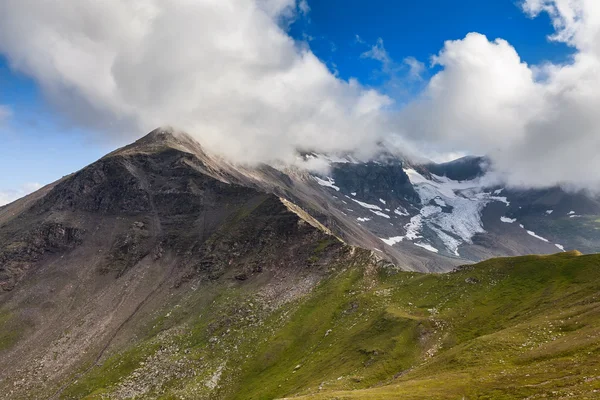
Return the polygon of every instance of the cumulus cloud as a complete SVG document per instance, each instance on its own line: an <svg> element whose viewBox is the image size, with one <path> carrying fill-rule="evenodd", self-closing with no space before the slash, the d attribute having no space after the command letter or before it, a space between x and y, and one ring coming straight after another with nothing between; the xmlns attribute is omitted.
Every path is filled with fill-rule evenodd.
<svg viewBox="0 0 600 400"><path fill-rule="evenodd" d="M303 17L311 10L306 0L139 0L104 2L93 0L4 0L0 2L0 52L6 55L12 67L36 79L51 102L73 120L105 132L135 137L160 125L170 125L189 132L208 148L240 161L294 160L296 148L330 151L359 151L368 156L380 142L390 140L407 150L420 149L427 154L463 154L490 155L496 175L511 185L526 186L573 185L580 187L600 188L600 155L600 132L600 3L595 0L524 0L521 6L531 17L547 12L556 31L549 39L568 44L576 52L566 64L527 65L509 42L472 33L460 40L449 40L432 61L440 70L428 81L420 82L426 67L412 57L395 64L380 39L361 57L377 59L401 91L385 90L390 96L364 86L356 80L340 80L304 44L295 42L287 32L290 22ZM414 87L426 87L415 99L405 102L406 87L396 73L401 68ZM398 111L392 111L392 96L407 104ZM357 35L358 46L366 43Z"/></svg>
<svg viewBox="0 0 600 400"><path fill-rule="evenodd" d="M15 190L0 190L0 207L4 205L8 204L37 190L43 187L38 183L27 183Z"/></svg>
<svg viewBox="0 0 600 400"><path fill-rule="evenodd" d="M431 79L424 93L400 114L398 121L408 136L437 145L438 150L465 150L472 154L486 154L491 157L495 171L505 181L512 185L529 187L549 186L558 184L600 189L600 156L598 152L600 143L600 97L600 3L592 0L528 0L523 3L523 9L533 17L544 11L551 16L556 32L550 39L566 43L577 51L567 64L546 63L535 66L527 65L512 46L502 39L490 40L481 34L471 33L461 40L446 42L442 51L432 60L443 69Z"/></svg>
<svg viewBox="0 0 600 400"><path fill-rule="evenodd" d="M49 99L72 119L102 131L137 136L158 126L171 125L195 135L206 147L241 161L264 161L274 157L290 161L296 148L317 148L323 151L343 151L372 148L387 131L383 110L391 103L391 99L352 80L340 80L307 48L296 43L286 32L287 22L309 11L308 3L294 0L143 0L100 2L93 0L3 0L0 4L0 51L7 56L12 67L37 79Z"/></svg>

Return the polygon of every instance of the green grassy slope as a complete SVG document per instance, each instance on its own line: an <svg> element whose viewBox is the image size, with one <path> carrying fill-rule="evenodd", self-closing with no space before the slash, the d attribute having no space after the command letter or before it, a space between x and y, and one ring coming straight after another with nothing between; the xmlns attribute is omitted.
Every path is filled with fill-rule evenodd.
<svg viewBox="0 0 600 400"><path fill-rule="evenodd" d="M63 398L128 398L191 399L199 398L264 399L301 396L307 399L425 399L600 398L600 256L565 253L557 255L494 259L444 275L427 275L361 265L334 265L330 276L305 298L273 308L257 294L261 281L233 287L215 287L192 293L139 332L145 340L111 358L82 377L63 394Z"/></svg>

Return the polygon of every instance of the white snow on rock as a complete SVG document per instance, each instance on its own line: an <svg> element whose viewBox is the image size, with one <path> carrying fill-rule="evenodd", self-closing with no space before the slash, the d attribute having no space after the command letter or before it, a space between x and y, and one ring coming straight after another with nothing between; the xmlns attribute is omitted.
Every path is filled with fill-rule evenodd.
<svg viewBox="0 0 600 400"><path fill-rule="evenodd" d="M415 245L423 248L427 250L432 252L437 253L440 251L429 244L425 243L414 243Z"/></svg>
<svg viewBox="0 0 600 400"><path fill-rule="evenodd" d="M394 210L394 213L401 216L407 216L411 215L407 212L407 210L401 207L398 207L398 208Z"/></svg>
<svg viewBox="0 0 600 400"><path fill-rule="evenodd" d="M521 228L526 230L527 234L545 242L549 243L549 240L538 235L534 232L526 229L523 224L519 224L519 225Z"/></svg>
<svg viewBox="0 0 600 400"><path fill-rule="evenodd" d="M429 228L431 228L436 234L455 256L460 257L460 255L458 251L458 247L462 244L462 241L450 235L438 228L433 226Z"/></svg>
<svg viewBox="0 0 600 400"><path fill-rule="evenodd" d="M316 177L314 177L318 184L322 186L329 187L336 190L336 191L340 191L340 188L336 186L335 187L335 183L333 179L329 177L327 177L327 180L319 179L321 178L314 176Z"/></svg>
<svg viewBox="0 0 600 400"><path fill-rule="evenodd" d="M371 218L361 217L357 218L357 221L362 222L366 222L371 220Z"/></svg>
<svg viewBox="0 0 600 400"><path fill-rule="evenodd" d="M546 210L546 214L550 215L551 214L552 214L554 210Z"/></svg>
<svg viewBox="0 0 600 400"><path fill-rule="evenodd" d="M376 205L371 204L359 201L360 200L354 199L350 199L355 202L361 206L368 209L373 210L382 211L382 208Z"/></svg>
<svg viewBox="0 0 600 400"><path fill-rule="evenodd" d="M388 215L383 213L384 212L373 210L369 210L373 213L379 216L383 217L387 219L388 219L392 218Z"/></svg>
<svg viewBox="0 0 600 400"><path fill-rule="evenodd" d="M496 190L493 194L486 191L480 178L469 181L455 181L445 177L432 175L430 180L413 169L407 168L405 171L419 196L423 205L419 215L412 217L410 222L405 227L406 231L405 238L409 240L414 240L422 237L422 230L425 225L433 231L444 244L445 249L454 254L458 254L458 247L465 243L472 243L471 239L476 234L485 232L481 218L481 212L486 205L495 200L509 205L507 198L498 196L502 191ZM441 208L446 206L452 209L447 213ZM430 205L433 201L436 206Z"/></svg>
<svg viewBox="0 0 600 400"><path fill-rule="evenodd" d="M386 205L387 204L386 201L380 198L379 200L382 204Z"/></svg>
<svg viewBox="0 0 600 400"><path fill-rule="evenodd" d="M554 245L562 251L565 252L565 250L564 246L563 246L559 244L556 244Z"/></svg>
<svg viewBox="0 0 600 400"><path fill-rule="evenodd" d="M382 208L376 205L371 204L363 202L360 201L352 198L350 198L350 199L358 204L363 207L368 209L368 210L376 215L389 219L391 218L390 216L382 212Z"/></svg>
<svg viewBox="0 0 600 400"><path fill-rule="evenodd" d="M569 215L569 218L579 218L582 216L580 215L575 214L573 215Z"/></svg>
<svg viewBox="0 0 600 400"><path fill-rule="evenodd" d="M477 193L475 196L480 199L487 199L489 204L490 201L495 201L504 203L506 206L510 206L510 203L505 196L494 196L490 194L485 192L480 192L482 193Z"/></svg>
<svg viewBox="0 0 600 400"><path fill-rule="evenodd" d="M356 196L358 194L356 192L352 192L351 194L352 196Z"/></svg>
<svg viewBox="0 0 600 400"><path fill-rule="evenodd" d="M505 189L498 189L494 191L494 195L500 195L503 191Z"/></svg>
<svg viewBox="0 0 600 400"><path fill-rule="evenodd" d="M538 235L534 232L529 230L526 230L529 235L534 237L545 242L549 243L549 240Z"/></svg>
<svg viewBox="0 0 600 400"><path fill-rule="evenodd" d="M573 210L569 212L568 215L572 215L575 214L575 210L574 212Z"/></svg>
<svg viewBox="0 0 600 400"><path fill-rule="evenodd" d="M323 154L310 154L305 157L308 159L314 159L319 160L323 163L331 165L332 164L356 164L360 162L352 157L353 156L347 155Z"/></svg>
<svg viewBox="0 0 600 400"><path fill-rule="evenodd" d="M507 223L511 223L511 224L517 221L515 220L517 219L513 219L503 216L501 217L500 218L501 222Z"/></svg>
<svg viewBox="0 0 600 400"><path fill-rule="evenodd" d="M395 237L392 237L388 239L385 239L381 238L382 241L390 246L393 246L394 244L402 242L404 240L404 236L399 236Z"/></svg>
<svg viewBox="0 0 600 400"><path fill-rule="evenodd" d="M439 198L436 198L432 200L438 205L442 207L446 207L447 205L443 200Z"/></svg>

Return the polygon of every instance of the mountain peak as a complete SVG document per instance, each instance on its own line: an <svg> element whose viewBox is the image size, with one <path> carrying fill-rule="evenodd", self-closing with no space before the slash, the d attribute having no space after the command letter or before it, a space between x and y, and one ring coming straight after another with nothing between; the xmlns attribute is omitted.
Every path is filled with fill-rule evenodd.
<svg viewBox="0 0 600 400"><path fill-rule="evenodd" d="M172 127L159 127L149 133L131 144L116 150L108 154L105 158L114 156L141 153L154 153L165 150L170 148L198 155L205 154L200 144L188 134L182 131L177 130Z"/></svg>
<svg viewBox="0 0 600 400"><path fill-rule="evenodd" d="M178 133L174 128L169 126L159 127L150 132L137 141L137 143L146 142L146 143L165 142L176 140Z"/></svg>

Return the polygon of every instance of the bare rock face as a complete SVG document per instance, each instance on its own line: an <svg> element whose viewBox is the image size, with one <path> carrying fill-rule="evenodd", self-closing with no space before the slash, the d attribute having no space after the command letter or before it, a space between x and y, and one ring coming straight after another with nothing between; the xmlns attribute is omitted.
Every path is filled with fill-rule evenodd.
<svg viewBox="0 0 600 400"><path fill-rule="evenodd" d="M404 202L411 202L418 203L420 199L413 187L408 176L404 171L402 162L392 162L382 163L368 162L370 163L352 164L334 164L334 168L332 174L336 183L350 192L356 193L357 197L372 202L378 203L380 198L387 201L390 207L396 207Z"/></svg>
<svg viewBox="0 0 600 400"><path fill-rule="evenodd" d="M85 232L79 228L66 226L61 223L51 222L44 222L29 232L19 234L10 241L9 244L0 248L0 289L7 291L12 290L20 279L25 275L31 266L44 257L49 254L62 252L74 248L82 243Z"/></svg>
<svg viewBox="0 0 600 400"><path fill-rule="evenodd" d="M32 210L39 212L74 210L79 211L109 213L124 213L133 214L147 212L151 210L150 200L141 176L135 165L127 160L112 157L100 161L76 173L71 177L58 185Z"/></svg>

